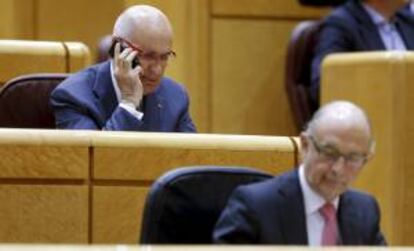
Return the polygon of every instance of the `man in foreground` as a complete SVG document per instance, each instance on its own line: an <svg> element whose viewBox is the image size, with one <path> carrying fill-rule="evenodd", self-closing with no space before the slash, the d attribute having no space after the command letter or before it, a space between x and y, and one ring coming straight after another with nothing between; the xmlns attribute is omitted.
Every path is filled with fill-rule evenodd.
<svg viewBox="0 0 414 251"><path fill-rule="evenodd" d="M362 109L352 103L344 101L336 101L323 106L314 116L309 123L308 127L300 136L303 162L298 169L266 181L240 187L234 192L216 225L213 238L216 243L238 244L242 243L251 244L308 245L314 246L337 245L385 245L386 242L380 230L380 214L378 204L374 198L364 193L349 189L351 182L355 180L366 162L373 156L374 148L370 122Z"/></svg>

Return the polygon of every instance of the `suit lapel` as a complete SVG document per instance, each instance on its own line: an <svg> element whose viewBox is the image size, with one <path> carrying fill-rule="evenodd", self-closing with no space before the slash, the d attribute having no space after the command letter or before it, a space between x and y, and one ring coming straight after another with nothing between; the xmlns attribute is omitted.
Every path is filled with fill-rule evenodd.
<svg viewBox="0 0 414 251"><path fill-rule="evenodd" d="M297 170L289 173L285 180L281 190L282 195L285 197L284 207L283 208L284 212L282 220L282 232L286 241L286 244L292 244L307 245L308 243L306 222L303 195L300 186L298 172Z"/></svg>
<svg viewBox="0 0 414 251"><path fill-rule="evenodd" d="M356 206L354 206L351 197L348 192L345 192L340 198L338 213L338 222L342 240L343 245L356 245L361 244L359 240L358 227L358 219L357 215L355 211Z"/></svg>
<svg viewBox="0 0 414 251"><path fill-rule="evenodd" d="M404 8L399 11L396 16L396 24L398 28L398 29L402 36L408 50L413 50L414 48L414 14L409 10L410 5L408 3Z"/></svg>
<svg viewBox="0 0 414 251"><path fill-rule="evenodd" d="M369 15L365 10L362 5L362 3L358 0L354 0L346 3L344 8L347 8L349 13L352 13L356 20L358 25L357 29L359 34L359 37L363 40L358 43L366 48L357 48L360 50L385 50L385 46L379 33L377 28Z"/></svg>
<svg viewBox="0 0 414 251"><path fill-rule="evenodd" d="M93 91L96 96L95 104L98 108L103 116L100 121L104 123L112 114L116 107L117 107L118 103L113 85L111 76L110 71L110 61L108 61L99 65L98 64L98 69L96 74L95 82L93 87Z"/></svg>
<svg viewBox="0 0 414 251"><path fill-rule="evenodd" d="M151 128L151 131L163 131L161 127L163 121L162 114L162 110L165 109L164 104L164 98L162 94L162 79L160 85L158 88L155 92L146 96L145 100L144 123L144 127L147 128Z"/></svg>

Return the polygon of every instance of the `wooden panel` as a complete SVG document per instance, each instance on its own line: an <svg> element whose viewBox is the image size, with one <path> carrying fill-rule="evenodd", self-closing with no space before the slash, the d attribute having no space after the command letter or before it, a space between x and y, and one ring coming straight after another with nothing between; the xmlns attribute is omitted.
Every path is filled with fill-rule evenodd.
<svg viewBox="0 0 414 251"><path fill-rule="evenodd" d="M264 20L235 20L215 19L213 23L212 62L212 132L217 133L281 135L295 135L295 130L284 84L284 69L287 44L292 29L297 22L280 22Z"/></svg>
<svg viewBox="0 0 414 251"><path fill-rule="evenodd" d="M404 61L404 65L401 70L405 74L398 80L404 83L398 90L394 86L395 100L401 100L402 109L398 112L400 119L393 122L401 129L396 132L400 140L400 146L397 159L401 160L400 165L404 166L404 171L401 172L401 176L398 185L402 189L398 191L403 199L399 204L400 208L397 212L403 216L400 217L402 228L401 244L414 246L414 241L411 234L414 233L414 225L411 223L414 222L414 181L414 157L411 146L414 139L414 88L413 84L414 74L414 53L409 54L405 54ZM394 85L393 80L390 84ZM400 97L406 97L403 99Z"/></svg>
<svg viewBox="0 0 414 251"><path fill-rule="evenodd" d="M34 243L87 243L88 238L88 190L86 186L54 185L10 185L0 184L0 242Z"/></svg>
<svg viewBox="0 0 414 251"><path fill-rule="evenodd" d="M0 178L55 178L78 179L87 179L89 175L89 152L88 145L89 141L85 137L85 133L78 133L73 131L35 130L0 129Z"/></svg>
<svg viewBox="0 0 414 251"><path fill-rule="evenodd" d="M4 25L0 25L0 38L5 39L33 39L34 32L33 27L34 29L34 0L2 0L0 3L0 23Z"/></svg>
<svg viewBox="0 0 414 251"><path fill-rule="evenodd" d="M92 231L93 235L92 240L93 243L119 243L137 244L140 236L141 221L144 208L145 200L148 189L144 187L110 186L95 186L93 190L93 208Z"/></svg>
<svg viewBox="0 0 414 251"><path fill-rule="evenodd" d="M0 40L0 61L2 70L0 72L0 85L14 77L24 74L43 72L65 72L66 66L65 50L62 44L58 42L23 41L13 40Z"/></svg>
<svg viewBox="0 0 414 251"><path fill-rule="evenodd" d="M412 90L409 72L414 68L414 53L395 53L385 52L383 53L359 53L332 55L323 63L321 97L323 103L336 99L348 99L360 105L366 110L372 121L374 134L377 142L376 156L363 170L355 185L373 194L379 199L383 215L382 227L392 245L413 245L412 232L414 230L408 220L413 218L414 203L409 200L412 191L408 181L412 177L413 173L409 171L414 160L410 151L413 119L411 112L414 106Z"/></svg>
<svg viewBox="0 0 414 251"><path fill-rule="evenodd" d="M0 178L70 178L74 179L85 178L88 176L88 148L86 147L39 146L6 146L0 145L0 159L2 160L0 163Z"/></svg>
<svg viewBox="0 0 414 251"><path fill-rule="evenodd" d="M67 60L70 62L67 62L67 68L68 66L67 72L76 72L84 68L90 64L91 62L91 57L89 49L85 44L77 42L64 42L65 47L66 45L68 55Z"/></svg>
<svg viewBox="0 0 414 251"><path fill-rule="evenodd" d="M288 137L235 136L191 134L178 134L144 133L137 134L129 133L98 134L93 140L94 152L93 162L95 179L142 180L154 180L166 171L176 167L192 165L238 165L255 167L273 173L278 173L291 169L294 164L295 155L293 145Z"/></svg>
<svg viewBox="0 0 414 251"><path fill-rule="evenodd" d="M293 153L269 151L242 151L238 150L226 151L219 149L210 150L188 149L142 148L138 147L134 148L115 148L107 147L105 148L95 148L95 177L100 179L141 180L154 180L167 171L179 167L197 165L231 165L248 166L258 168L270 173L280 173L288 170L294 166L293 161Z"/></svg>
<svg viewBox="0 0 414 251"><path fill-rule="evenodd" d="M240 0L236 1L230 0L212 0L212 11L214 15L258 16L276 17L311 18L316 18L325 14L330 10L327 8L318 8L304 7L299 5L298 1L288 0L290 1L282 0Z"/></svg>
<svg viewBox="0 0 414 251"><path fill-rule="evenodd" d="M70 41L80 41L86 44L91 50L92 58L96 58L96 47L100 38L107 34L111 34L114 22L124 6L124 2L120 0L61 0L57 1L53 0L36 0L36 39L43 40Z"/></svg>

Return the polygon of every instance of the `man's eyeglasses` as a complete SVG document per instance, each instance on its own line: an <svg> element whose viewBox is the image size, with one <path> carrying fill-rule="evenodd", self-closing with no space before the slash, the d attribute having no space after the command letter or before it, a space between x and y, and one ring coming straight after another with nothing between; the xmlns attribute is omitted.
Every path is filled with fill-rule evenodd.
<svg viewBox="0 0 414 251"><path fill-rule="evenodd" d="M337 149L333 147L329 146L324 146L318 143L312 136L308 136L314 147L323 161L329 164L333 164L337 162L339 158L343 158L345 162L346 165L351 166L354 168L360 168L367 161L368 157L366 154L355 153L347 154L346 155L342 153Z"/></svg>
<svg viewBox="0 0 414 251"><path fill-rule="evenodd" d="M116 36L114 36L114 40L125 44L129 47L138 52L139 61L145 64L146 63L151 64L156 63L159 61L163 62L161 63L166 63L167 61L176 57L176 53L172 50L162 54L158 54L154 52L144 52L139 46L135 45L127 40L123 38Z"/></svg>

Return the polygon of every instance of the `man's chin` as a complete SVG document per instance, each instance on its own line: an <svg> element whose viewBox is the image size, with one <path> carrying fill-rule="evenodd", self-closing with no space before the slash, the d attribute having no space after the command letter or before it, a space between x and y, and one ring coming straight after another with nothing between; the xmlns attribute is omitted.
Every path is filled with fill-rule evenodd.
<svg viewBox="0 0 414 251"><path fill-rule="evenodd" d="M144 84L144 95L147 95L152 93L156 91L159 85L158 83L153 83L149 84Z"/></svg>
<svg viewBox="0 0 414 251"><path fill-rule="evenodd" d="M329 184L324 184L318 188L317 191L325 200L330 201L331 201L342 194L346 189L343 185L335 184L337 185Z"/></svg>

